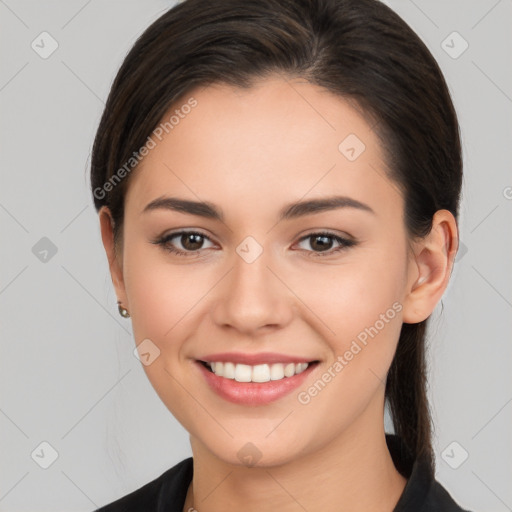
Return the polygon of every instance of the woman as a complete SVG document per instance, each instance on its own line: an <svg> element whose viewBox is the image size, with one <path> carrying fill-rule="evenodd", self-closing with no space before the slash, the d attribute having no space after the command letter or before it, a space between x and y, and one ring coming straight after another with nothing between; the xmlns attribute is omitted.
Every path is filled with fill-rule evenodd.
<svg viewBox="0 0 512 512"><path fill-rule="evenodd" d="M420 38L390 9L376 0L213 0L186 0L168 11L147 29L127 56L113 84L95 140L92 158L92 190L121 315L131 320L138 353L149 380L165 405L190 434L192 455L140 489L100 509L104 512L136 510L213 512L231 510L463 511L436 479L426 389L425 332L428 319L447 287L458 245L457 223L462 173L462 161L457 116L440 69ZM384 407L389 404L395 434L384 432Z"/></svg>

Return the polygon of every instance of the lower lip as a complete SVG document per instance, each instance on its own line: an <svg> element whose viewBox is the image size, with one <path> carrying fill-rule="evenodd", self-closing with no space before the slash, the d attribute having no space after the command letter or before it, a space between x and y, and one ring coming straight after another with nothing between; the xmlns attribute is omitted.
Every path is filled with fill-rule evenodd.
<svg viewBox="0 0 512 512"><path fill-rule="evenodd" d="M239 382L235 380L217 376L217 375L209 370L200 362L195 361L210 387L220 396L226 400L233 403L245 405L264 405L275 401L290 393L301 385L319 363L313 363L309 364L307 369L302 372L291 377L284 377L283 379L261 383L247 382Z"/></svg>

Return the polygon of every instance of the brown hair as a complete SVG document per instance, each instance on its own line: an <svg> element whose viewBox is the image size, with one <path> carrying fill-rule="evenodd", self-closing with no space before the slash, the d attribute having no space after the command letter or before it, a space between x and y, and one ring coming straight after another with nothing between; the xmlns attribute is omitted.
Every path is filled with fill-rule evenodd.
<svg viewBox="0 0 512 512"><path fill-rule="evenodd" d="M462 162L458 121L449 91L438 64L415 32L392 10L378 0L186 0L166 12L142 34L124 60L113 83L94 142L91 164L91 185L95 207L108 206L113 216L116 245L122 244L124 197L131 172L125 165L146 141L166 113L193 88L214 83L224 83L246 88L257 79L276 73L302 78L323 87L358 106L380 138L388 166L387 173L403 193L405 204L405 223L409 237L423 237L431 231L433 214L440 209L448 209L457 219L462 178ZM431 437L432 425L426 390L427 378L425 351L427 320L416 324L403 324L396 353L387 376L385 395L388 402L396 434L400 436L411 456L426 458L432 473L435 468ZM121 180L119 171L122 165L125 171Z"/></svg>

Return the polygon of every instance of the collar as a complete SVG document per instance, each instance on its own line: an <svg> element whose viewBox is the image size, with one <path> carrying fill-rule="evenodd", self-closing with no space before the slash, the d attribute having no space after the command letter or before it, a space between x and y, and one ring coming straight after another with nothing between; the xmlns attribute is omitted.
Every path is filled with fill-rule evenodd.
<svg viewBox="0 0 512 512"><path fill-rule="evenodd" d="M402 494L393 511L394 512L405 512L413 510L419 511L423 506L434 482L434 476L425 457L419 457L415 461L401 439L396 434L386 434L386 442L396 468L403 477L407 478L407 482Z"/></svg>

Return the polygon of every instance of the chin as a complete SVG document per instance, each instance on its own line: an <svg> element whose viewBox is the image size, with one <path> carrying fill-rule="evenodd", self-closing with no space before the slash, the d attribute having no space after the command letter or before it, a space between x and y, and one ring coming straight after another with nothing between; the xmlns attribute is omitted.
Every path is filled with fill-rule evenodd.
<svg viewBox="0 0 512 512"><path fill-rule="evenodd" d="M214 442L204 445L213 455L228 465L251 468L255 467L266 468L275 467L293 462L299 455L304 453L304 449L298 448L296 443L283 444L282 439L276 439L271 441L263 435L262 437L248 435L227 440L223 443L219 442Z"/></svg>

